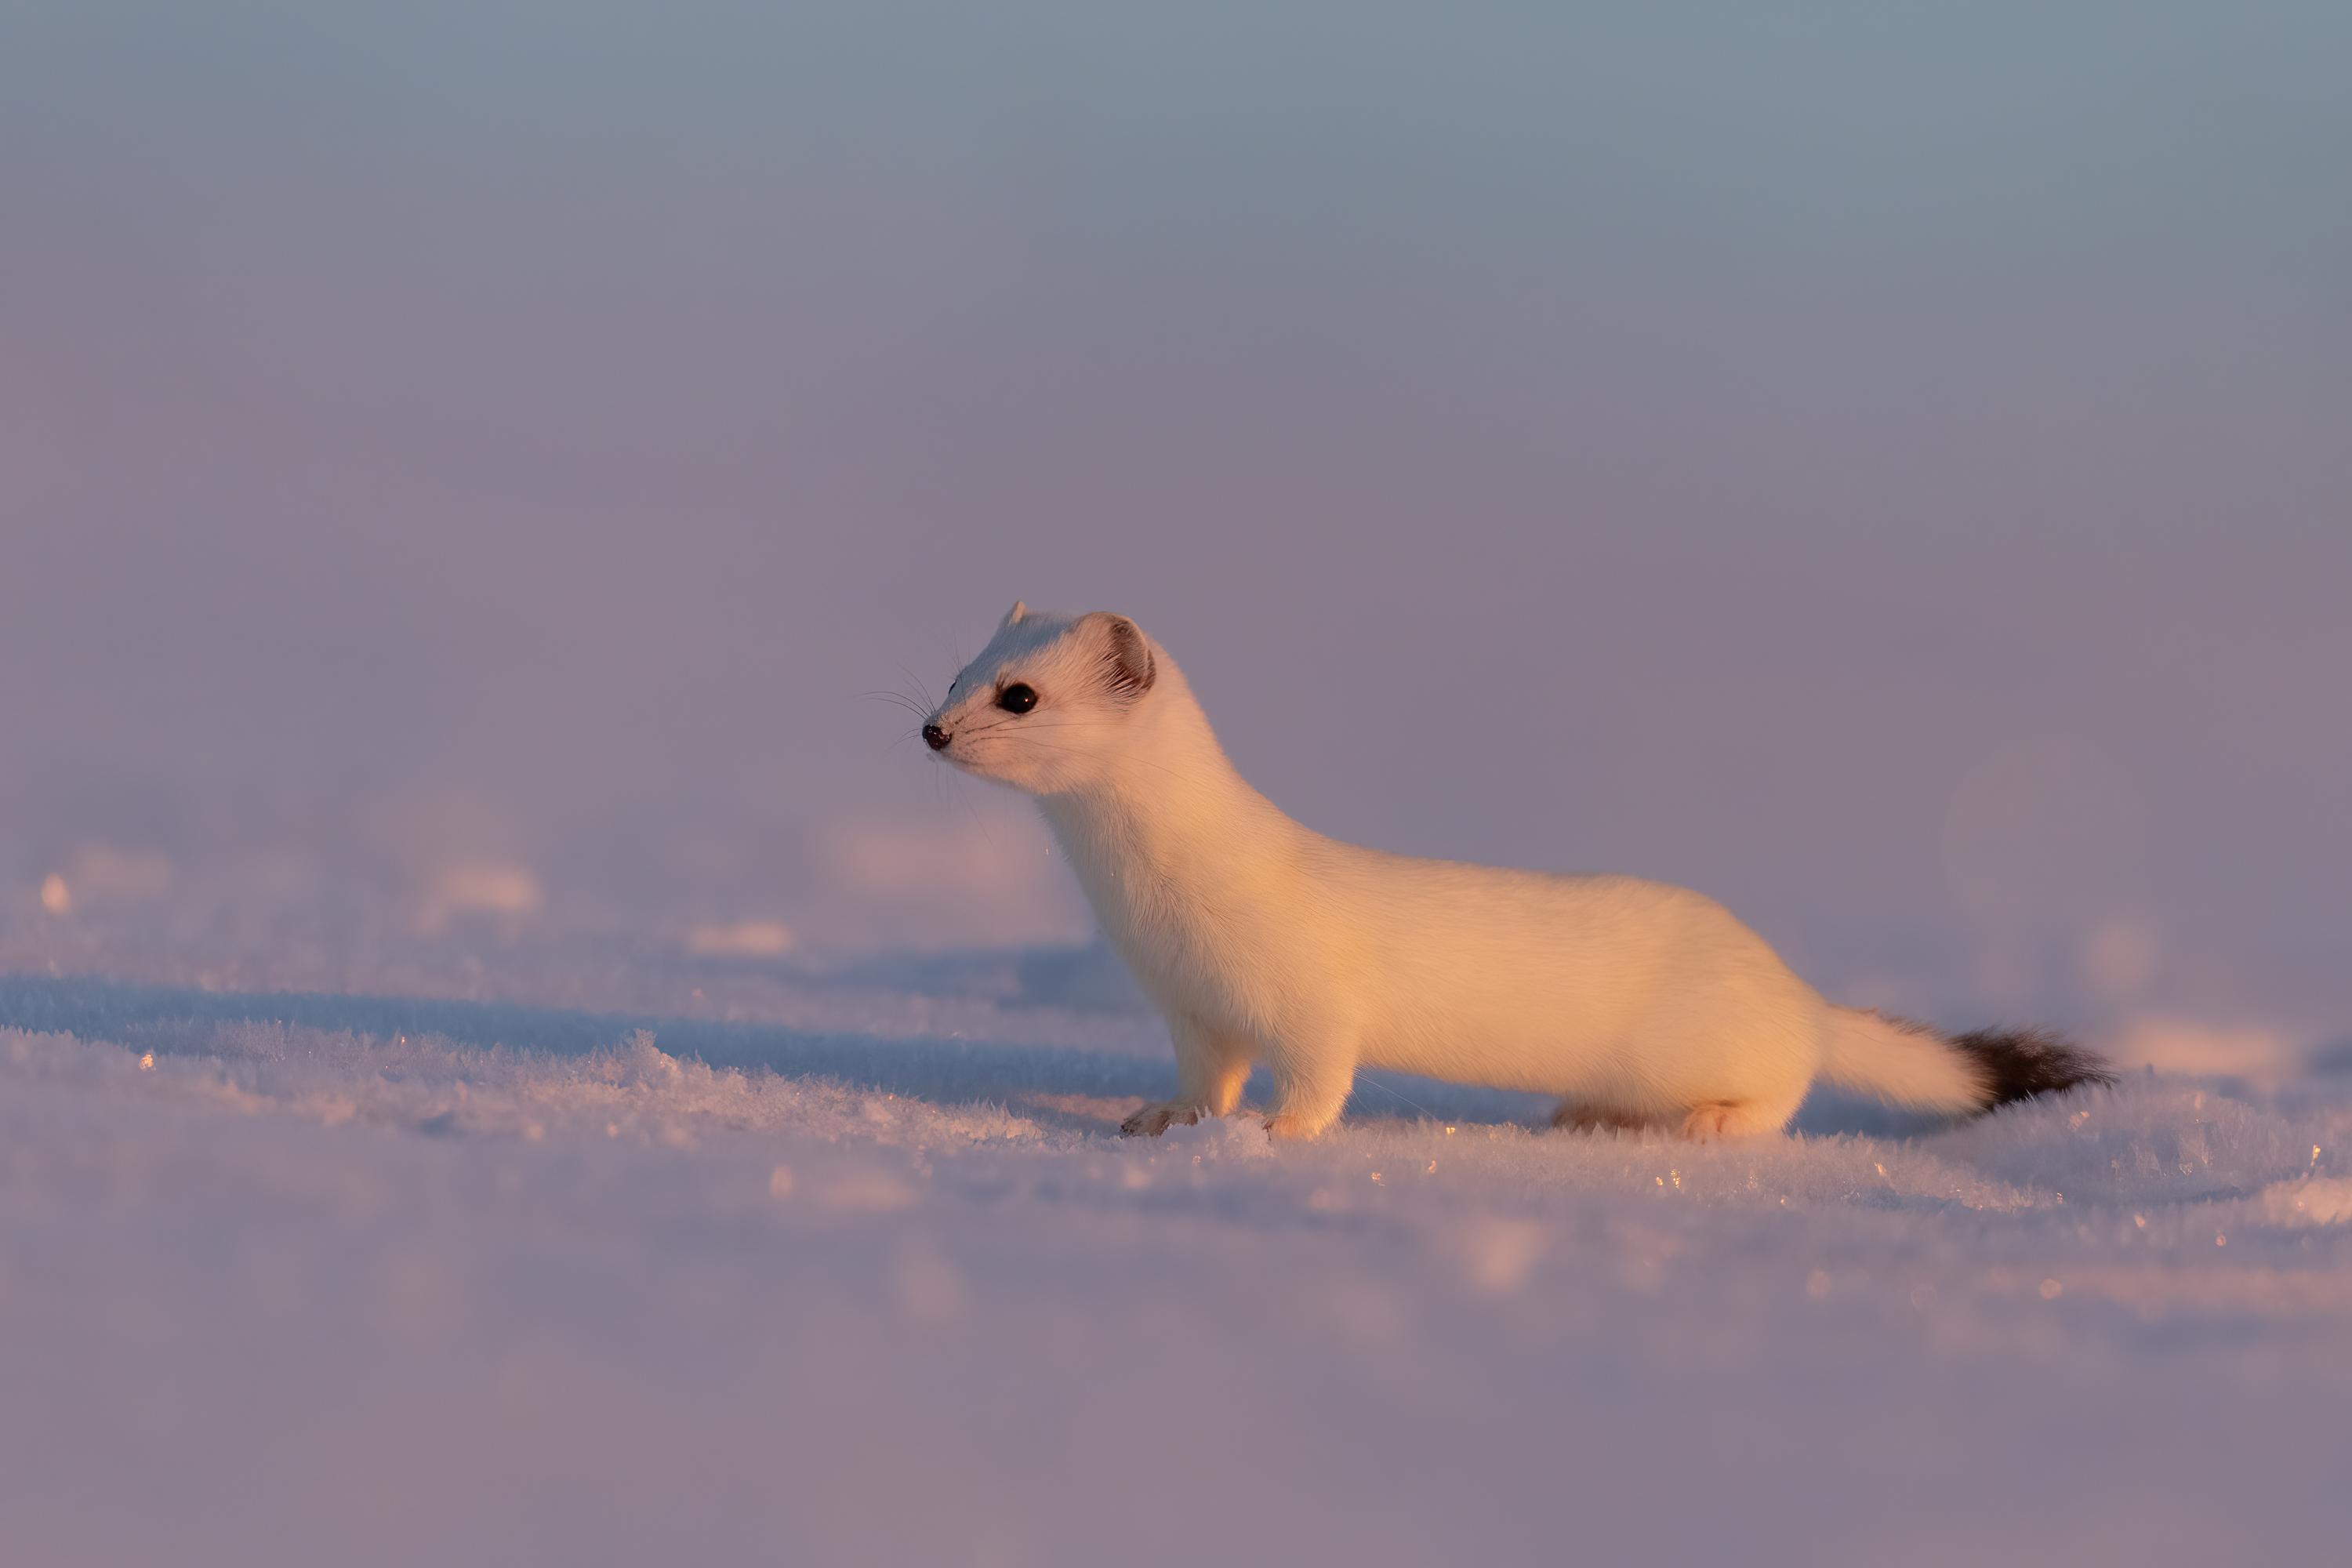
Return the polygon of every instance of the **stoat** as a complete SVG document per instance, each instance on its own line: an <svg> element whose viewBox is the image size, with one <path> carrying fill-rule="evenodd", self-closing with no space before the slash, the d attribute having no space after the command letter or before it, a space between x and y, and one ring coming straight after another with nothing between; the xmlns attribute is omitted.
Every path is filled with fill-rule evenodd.
<svg viewBox="0 0 2352 1568"><path fill-rule="evenodd" d="M1555 874L1410 858L1334 841L1295 822L1238 775L1175 662L1129 618L1107 612L1059 618L1014 606L920 729L928 746L959 769L1034 795L1110 942L1165 1016L1176 1049L1177 1094L1129 1118L1122 1131L1140 1135L1234 1110L1253 1062L1270 1068L1276 1100L1266 1126L1276 1137L1312 1138L1339 1119L1360 1065L1557 1096L1562 1126L1663 1129L1700 1140L1770 1133L1788 1123L1817 1075L1906 1107L1964 1115L2031 1095L2113 1079L2098 1059L2042 1031L1940 1035L1924 1026L1827 1003L1734 915L1698 892L1624 876Z"/></svg>

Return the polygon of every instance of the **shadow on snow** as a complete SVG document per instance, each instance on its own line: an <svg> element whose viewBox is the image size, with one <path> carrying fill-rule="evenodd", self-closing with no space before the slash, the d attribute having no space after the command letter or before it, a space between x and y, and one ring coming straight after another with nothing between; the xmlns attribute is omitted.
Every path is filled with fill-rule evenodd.
<svg viewBox="0 0 2352 1568"><path fill-rule="evenodd" d="M271 1024L372 1037L439 1037L462 1047L576 1057L624 1046L638 1030L649 1031L665 1052L720 1067L765 1070L954 1106L982 1103L1010 1106L1076 1131L1102 1131L1107 1118L1056 1111L1038 1100L1066 1098L1118 1101L1161 1098L1172 1089L1172 1061L1137 1054L925 1036L908 1037L647 1014L593 1012L525 1004L316 993L244 993L116 983L94 978L0 975L0 1026L121 1042L189 1025ZM1551 1106L1537 1096L1368 1070L1360 1075L1348 1111L1352 1118L1545 1124ZM1793 1130L1818 1135L1844 1131L1898 1136L1933 1129L1937 1122L1819 1091L1801 1110ZM1271 1086L1262 1068L1251 1080L1251 1103L1265 1104ZM173 1045L166 1035L156 1049L209 1055L201 1043Z"/></svg>

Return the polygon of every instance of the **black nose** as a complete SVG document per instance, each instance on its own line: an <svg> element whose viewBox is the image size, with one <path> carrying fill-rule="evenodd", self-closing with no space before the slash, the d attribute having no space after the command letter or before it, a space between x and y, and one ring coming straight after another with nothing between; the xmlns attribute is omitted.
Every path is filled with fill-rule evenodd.
<svg viewBox="0 0 2352 1568"><path fill-rule="evenodd" d="M926 743L934 751L943 750L950 742L951 735L948 731L936 722L929 722L922 727L921 733Z"/></svg>

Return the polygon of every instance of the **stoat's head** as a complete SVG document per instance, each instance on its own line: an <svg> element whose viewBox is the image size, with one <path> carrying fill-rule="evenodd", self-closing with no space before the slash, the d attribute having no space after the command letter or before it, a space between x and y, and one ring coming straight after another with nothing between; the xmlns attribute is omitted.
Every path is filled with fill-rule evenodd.
<svg viewBox="0 0 2352 1568"><path fill-rule="evenodd" d="M1082 790L1103 776L1129 737L1129 727L1150 698L1159 672L1154 649L1134 623L1123 616L1097 612L1071 618L1033 613L1017 602L982 652L953 679L944 701L921 728L930 749L964 772L1042 795Z"/></svg>

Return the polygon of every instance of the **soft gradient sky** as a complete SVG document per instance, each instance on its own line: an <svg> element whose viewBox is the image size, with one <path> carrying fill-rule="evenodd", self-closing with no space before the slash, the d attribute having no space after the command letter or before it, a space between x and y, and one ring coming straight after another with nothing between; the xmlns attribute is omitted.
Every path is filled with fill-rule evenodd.
<svg viewBox="0 0 2352 1568"><path fill-rule="evenodd" d="M866 690L945 678L1012 601L1132 612L1186 665L1246 773L1314 826L1405 850L1664 875L1715 890L1848 994L1965 1010L2259 1018L2319 1036L2352 1029L2352 9L2336 4L1402 7L1362 4L626 6L577 0L385 5L21 0L0 9L0 867L21 899L60 865L128 898L260 864L288 897L415 884L427 860L524 867L551 922L785 919L815 944L1022 939L1082 928L1042 846L1004 801L942 780Z"/></svg>

